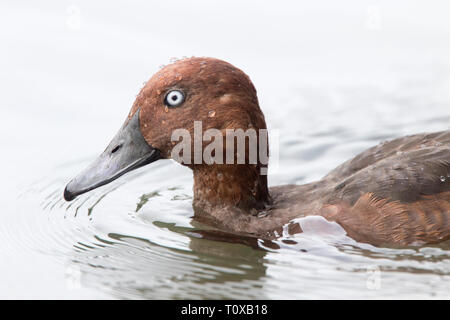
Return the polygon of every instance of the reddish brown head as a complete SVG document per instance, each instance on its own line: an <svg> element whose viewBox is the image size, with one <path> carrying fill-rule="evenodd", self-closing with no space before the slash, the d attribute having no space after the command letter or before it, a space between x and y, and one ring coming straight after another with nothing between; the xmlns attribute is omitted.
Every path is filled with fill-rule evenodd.
<svg viewBox="0 0 450 320"><path fill-rule="evenodd" d="M139 93L130 113L129 118L133 116L136 111L140 109L140 120L141 130L146 142L158 149L165 158L170 158L172 148L171 135L175 129L183 128L189 130L193 137L194 121L201 121L203 131L211 128L215 128L220 130L241 128L245 130L249 128L266 129L264 117L259 107L255 88L247 75L227 62L211 58L190 58L178 61L163 68L148 81ZM169 99L179 99L177 92L181 93L184 101L177 105L171 106Z"/></svg>
<svg viewBox="0 0 450 320"><path fill-rule="evenodd" d="M173 150L177 143L172 138L174 130L183 129L195 138L194 121L201 122L201 137L206 130L214 128L223 133L224 140L226 129L253 129L259 134L259 129L266 129L264 117L259 107L255 88L247 75L227 62L211 58L190 58L180 60L161 69L145 84L136 99L125 124L98 160L68 184L65 191L65 197L68 201L80 194L110 182L126 172L161 158L171 158ZM246 164L207 164L203 161L199 163L194 161L194 151L189 165L194 171L194 191L195 197L194 204L204 207L211 205L231 205L247 209L258 208L268 201L267 181L266 176L260 176L261 162L258 154L257 163L248 163L248 144L245 150ZM202 141L203 149L211 141ZM224 142L224 158L226 153L225 149L229 146Z"/></svg>

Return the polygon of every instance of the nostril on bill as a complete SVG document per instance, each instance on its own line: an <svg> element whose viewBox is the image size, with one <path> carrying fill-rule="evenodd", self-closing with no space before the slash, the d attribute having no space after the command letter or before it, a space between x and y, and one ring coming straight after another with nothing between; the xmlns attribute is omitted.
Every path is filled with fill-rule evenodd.
<svg viewBox="0 0 450 320"><path fill-rule="evenodd" d="M116 152L120 149L121 145L117 145L111 152L111 153L115 153Z"/></svg>

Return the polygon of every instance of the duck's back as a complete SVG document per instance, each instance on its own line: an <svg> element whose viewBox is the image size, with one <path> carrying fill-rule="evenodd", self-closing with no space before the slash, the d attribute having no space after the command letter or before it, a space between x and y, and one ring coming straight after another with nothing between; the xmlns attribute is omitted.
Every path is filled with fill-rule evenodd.
<svg viewBox="0 0 450 320"><path fill-rule="evenodd" d="M450 131L429 134L421 134L399 138L373 147L341 165L327 175L323 180L332 186L332 191L322 210L323 215L340 223L351 236L359 240L377 244L393 244L434 243L450 238Z"/></svg>

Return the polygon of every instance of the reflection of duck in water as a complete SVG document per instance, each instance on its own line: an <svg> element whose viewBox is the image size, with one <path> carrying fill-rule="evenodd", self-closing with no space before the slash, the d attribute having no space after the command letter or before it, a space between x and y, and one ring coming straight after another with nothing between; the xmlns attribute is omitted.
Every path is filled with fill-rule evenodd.
<svg viewBox="0 0 450 320"><path fill-rule="evenodd" d="M265 250L254 250L247 246L234 245L226 242L209 241L204 238L190 237L189 244L189 250L182 250L158 245L146 239L114 233L109 233L107 237L96 236L96 240L102 245L90 245L80 250L76 250L71 257L71 268L81 273L80 279L82 283L89 287L98 287L111 293L119 298L176 299L264 299L264 294L260 289L264 284L267 268L264 263ZM189 233L190 229L175 227L169 224L159 225L168 229L172 232L184 234Z"/></svg>
<svg viewBox="0 0 450 320"><path fill-rule="evenodd" d="M204 160L197 164L185 164L194 171L194 200L195 218L229 232L268 239L276 238L283 226L289 223L292 219L308 215L320 215L329 220L338 222L353 239L377 245L435 243L450 238L450 131L437 133L416 135L400 138L371 148L338 167L320 181L303 185L278 186L268 189L266 176L260 173L265 166L259 153L255 164L207 164ZM242 71L223 61L210 58L191 58L176 62L163 68L149 80L139 94L124 125L102 155L89 167L67 185L64 194L65 200L72 200L78 195L108 183L127 172L160 159L170 158L174 147L171 138L174 130L182 128L194 136L194 121L201 121L203 131L214 128L224 133L226 129L266 129L266 124L258 103L256 92L250 80ZM289 233L302 232L298 224L288 224ZM249 159L248 146L245 150L245 159Z"/></svg>

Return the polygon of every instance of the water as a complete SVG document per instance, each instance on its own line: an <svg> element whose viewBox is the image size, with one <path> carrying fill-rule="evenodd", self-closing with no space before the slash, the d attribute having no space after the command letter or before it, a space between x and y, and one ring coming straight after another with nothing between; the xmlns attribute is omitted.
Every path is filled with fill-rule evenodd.
<svg viewBox="0 0 450 320"><path fill-rule="evenodd" d="M376 143L402 135L450 128L450 48L448 44L450 25L443 8L410 1L403 3L351 1L345 6L329 1L324 5L263 5L250 1L235 12L236 3L228 2L217 5L201 2L189 5L176 1L153 4L133 3L129 6L78 1L71 4L47 1L36 7L5 2L1 4L0 40L5 49L0 54L0 81L2 86L0 140L1 144L0 285L0 298L269 298L450 298L450 243L414 248L379 248L352 241L339 226L315 216L298 220L305 232L295 236L282 236L274 243L245 241L208 232L208 228L192 220L192 176L190 171L171 161L159 161L68 203L61 198L66 183L101 152L121 125L140 87L161 65L170 63L170 58L196 55L223 58L242 68L253 79L270 129L279 129L279 163L270 170L269 185L310 182L320 178L339 164Z"/></svg>

